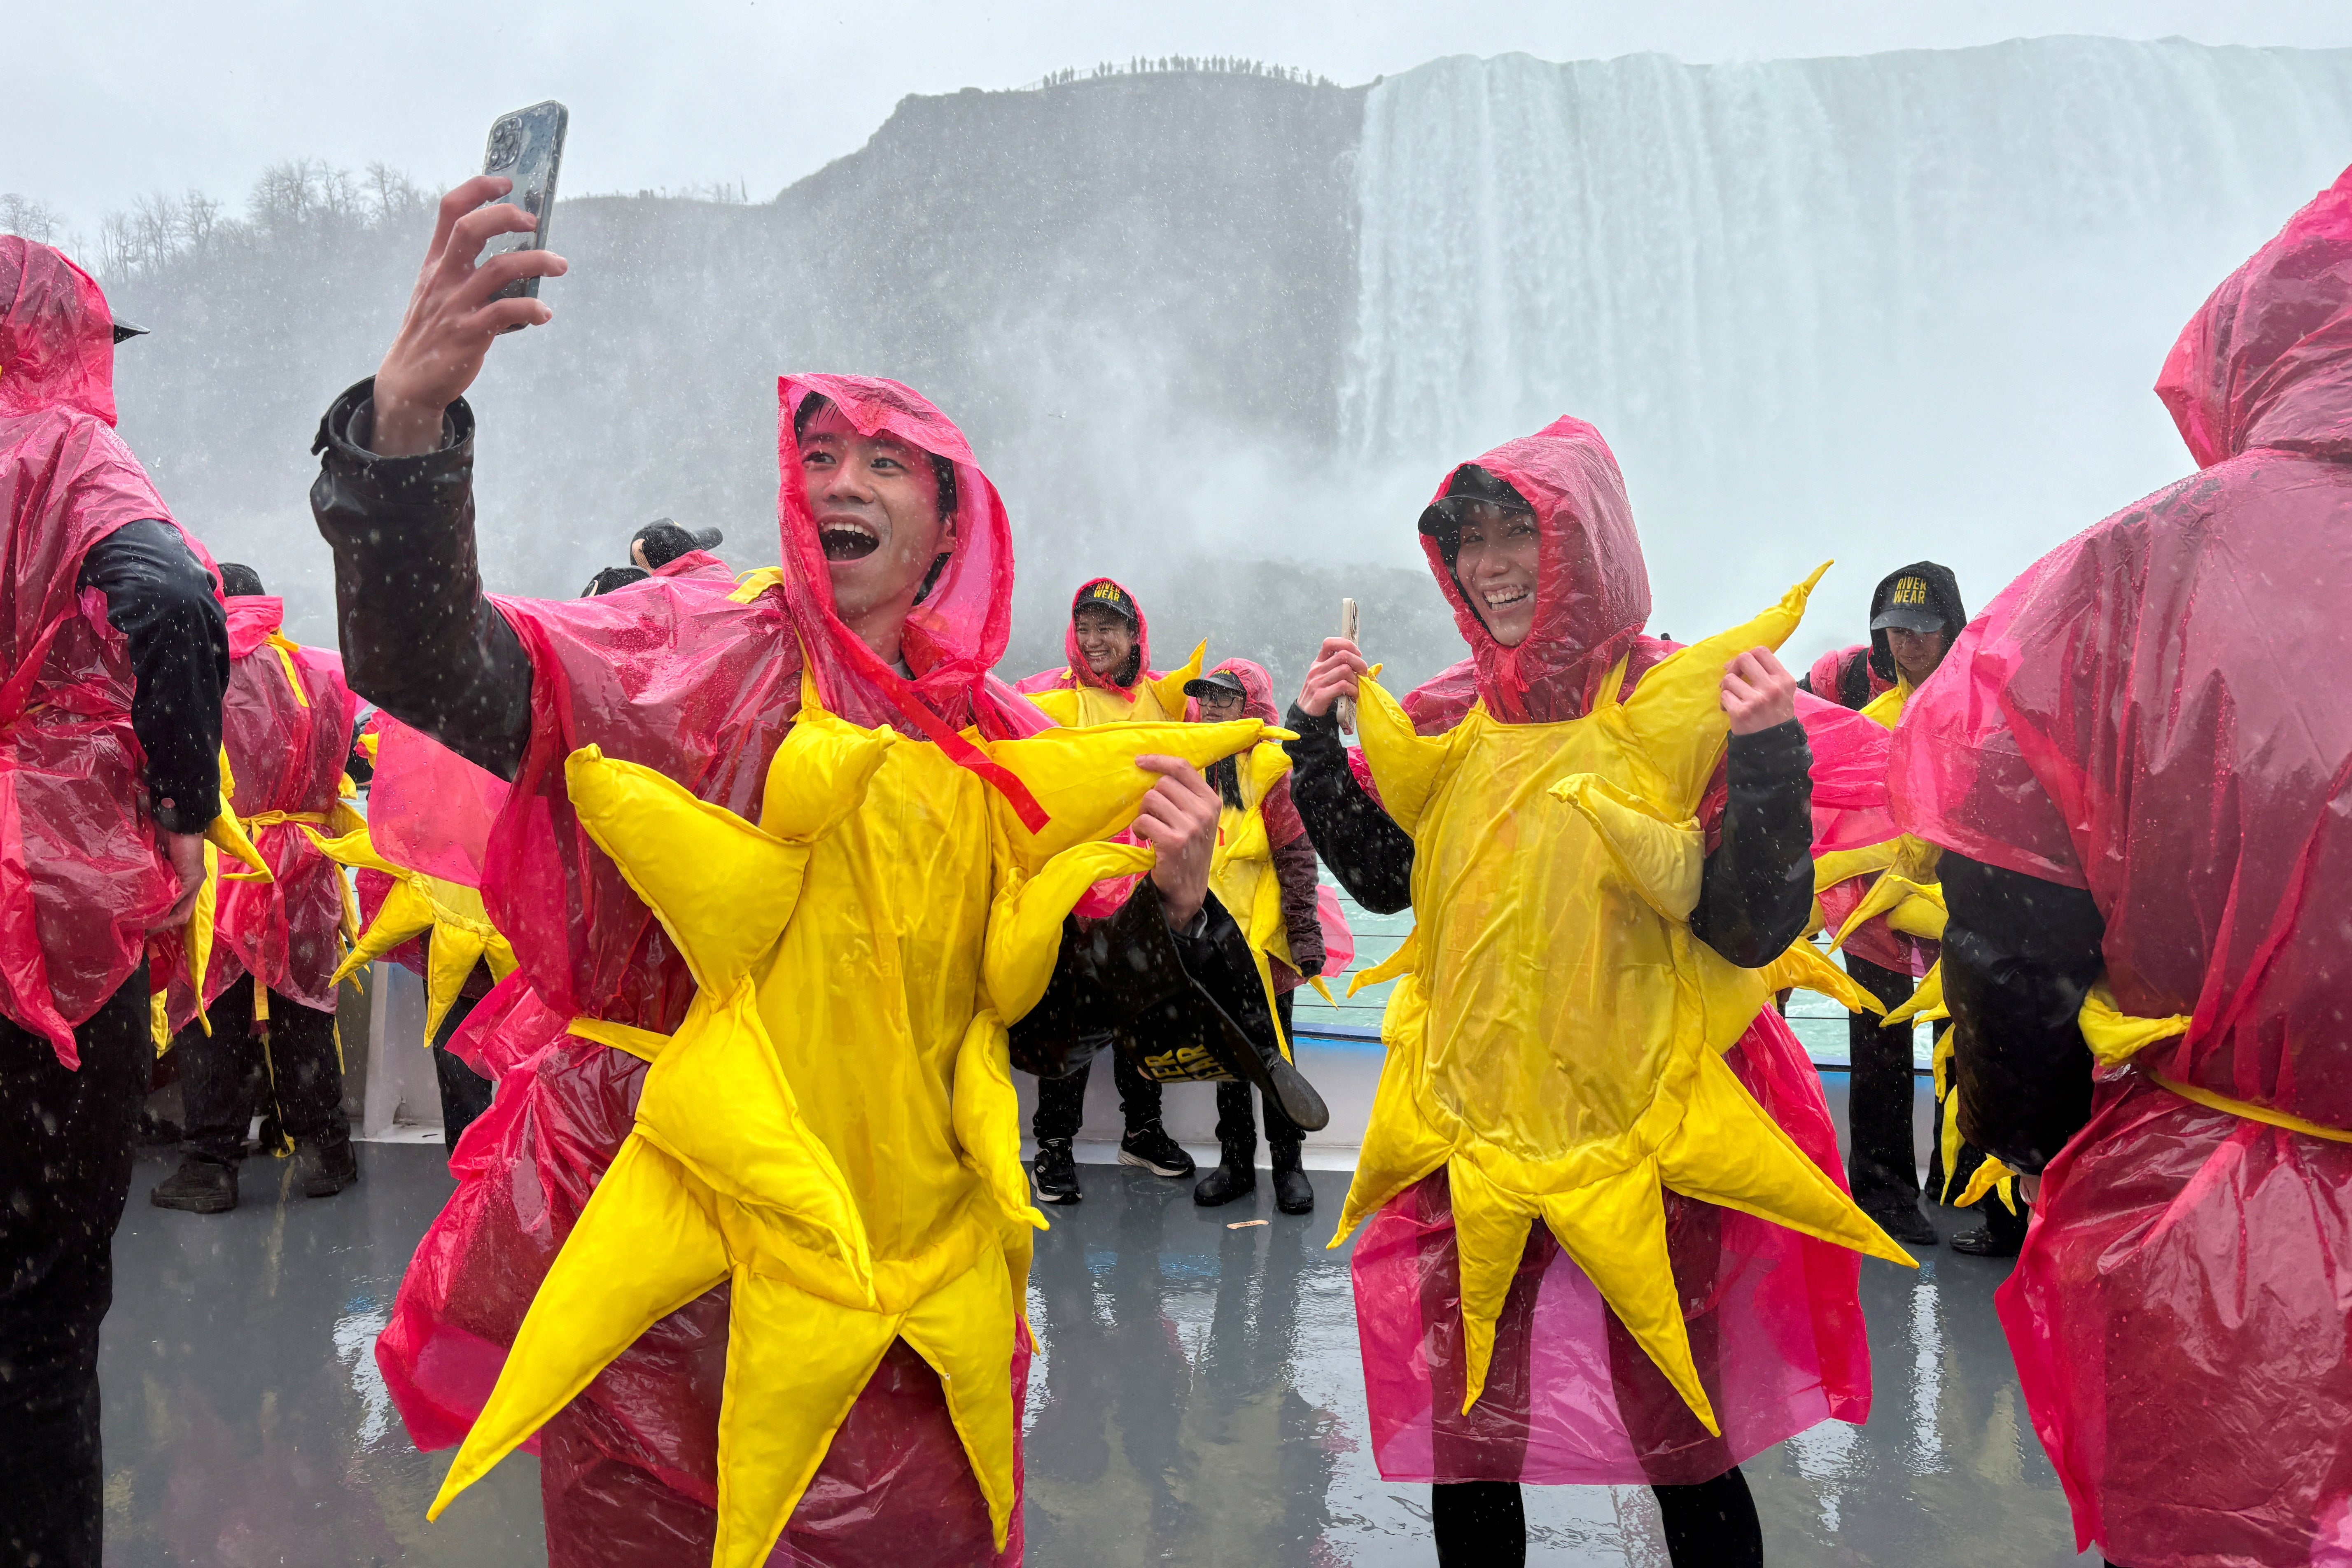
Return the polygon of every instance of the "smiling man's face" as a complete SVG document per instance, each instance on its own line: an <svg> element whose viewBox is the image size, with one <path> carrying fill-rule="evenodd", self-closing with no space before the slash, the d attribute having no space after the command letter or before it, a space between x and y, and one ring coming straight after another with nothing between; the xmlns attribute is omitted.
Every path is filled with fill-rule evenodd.
<svg viewBox="0 0 2352 1568"><path fill-rule="evenodd" d="M837 615L851 625L898 603L900 616L910 607L937 555L954 542L951 525L939 515L939 483L929 454L887 435L860 436L837 408L828 405L817 414L800 438L805 489L830 571Z"/></svg>

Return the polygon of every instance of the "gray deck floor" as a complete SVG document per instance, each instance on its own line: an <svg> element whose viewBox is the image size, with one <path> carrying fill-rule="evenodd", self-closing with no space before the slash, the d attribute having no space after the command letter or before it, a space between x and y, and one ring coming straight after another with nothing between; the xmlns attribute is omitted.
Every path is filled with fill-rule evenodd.
<svg viewBox="0 0 2352 1568"><path fill-rule="evenodd" d="M1384 1485L1369 1460L1346 1254L1323 1250L1343 1178L1317 1175L1323 1212L1303 1222L1276 1215L1269 1198L1206 1212L1190 1203L1188 1185L1112 1166L1087 1166L1085 1203L1057 1213L1039 1248L1031 1304L1046 1351L1032 1384L1028 1442L1028 1561L1038 1568L1172 1563L1209 1567L1430 1564L1425 1489ZM414 1243L451 1186L436 1148L367 1145L362 1184L329 1202L279 1196L284 1163L248 1162L244 1207L214 1219L153 1210L145 1192L172 1167L164 1155L143 1157L117 1247L117 1291L103 1349L110 1564L121 1568L541 1563L535 1460L516 1456L432 1526L422 1516L449 1457L413 1451L375 1377L370 1347ZM2056 1479L2030 1432L1990 1299L2007 1267L1934 1250L1917 1274L1866 1261L1864 1289L1876 1375L1875 1410L1866 1427L1823 1426L1749 1463L1772 1562L1783 1564L2049 1568L2077 1562ZM1552 1488L1528 1494L1538 1563L1665 1564L1646 1491Z"/></svg>

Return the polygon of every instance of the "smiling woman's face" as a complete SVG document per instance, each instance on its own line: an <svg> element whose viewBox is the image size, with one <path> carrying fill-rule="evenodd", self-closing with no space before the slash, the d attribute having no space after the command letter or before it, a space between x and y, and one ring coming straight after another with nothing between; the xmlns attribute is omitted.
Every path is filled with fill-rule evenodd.
<svg viewBox="0 0 2352 1568"><path fill-rule="evenodd" d="M952 530L938 514L938 479L928 454L887 435L861 436L836 407L826 406L812 420L800 440L805 489L830 572L837 614L847 623L903 600L908 608L939 552L952 544Z"/></svg>
<svg viewBox="0 0 2352 1568"><path fill-rule="evenodd" d="M1497 643L1511 647L1525 640L1531 628L1535 606L1539 540L1533 514L1482 502L1457 505L1459 532L1454 562L1455 577Z"/></svg>

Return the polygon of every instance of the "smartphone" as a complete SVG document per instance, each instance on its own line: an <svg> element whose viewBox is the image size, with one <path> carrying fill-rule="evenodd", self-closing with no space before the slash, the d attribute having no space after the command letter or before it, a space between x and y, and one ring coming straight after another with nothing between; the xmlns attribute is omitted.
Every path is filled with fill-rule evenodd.
<svg viewBox="0 0 2352 1568"><path fill-rule="evenodd" d="M1359 642L1360 614L1358 602L1351 597L1342 597L1339 636L1352 642ZM1356 732L1357 704L1355 699L1345 696L1336 697L1334 706L1339 725L1344 733Z"/></svg>
<svg viewBox="0 0 2352 1568"><path fill-rule="evenodd" d="M484 248L483 258L520 249L546 248L569 110L560 102L549 100L499 117L489 129L483 173L509 177L512 188L497 202L518 206L537 219L535 230L496 236ZM538 298L541 279L531 277L515 280L499 290L492 299Z"/></svg>

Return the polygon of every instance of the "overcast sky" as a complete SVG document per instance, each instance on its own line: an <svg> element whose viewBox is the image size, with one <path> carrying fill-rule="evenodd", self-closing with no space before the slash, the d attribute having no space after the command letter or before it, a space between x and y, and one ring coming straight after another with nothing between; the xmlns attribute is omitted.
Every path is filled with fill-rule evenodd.
<svg viewBox="0 0 2352 1568"><path fill-rule="evenodd" d="M2342 0L1980 0L1969 4L1907 4L1903 0L1696 0L1653 5L1503 0L1187 0L1182 4L870 0L823 5L779 0L672 0L659 6L543 0L407 0L404 4L261 0L35 5L12 5L9 133L0 140L0 188L47 201L85 231L142 193L197 187L240 203L259 171L276 160L310 155L356 169L379 159L436 186L471 170L495 113L554 96L572 113L562 187L574 194L743 182L759 200L863 143L905 94L1019 87L1057 68L1139 55L1234 55L1306 68L1350 85L1449 54L1523 51L1559 61L1656 49L1693 62L1960 47L2063 32L2313 47L2352 44L2352 6Z"/></svg>

